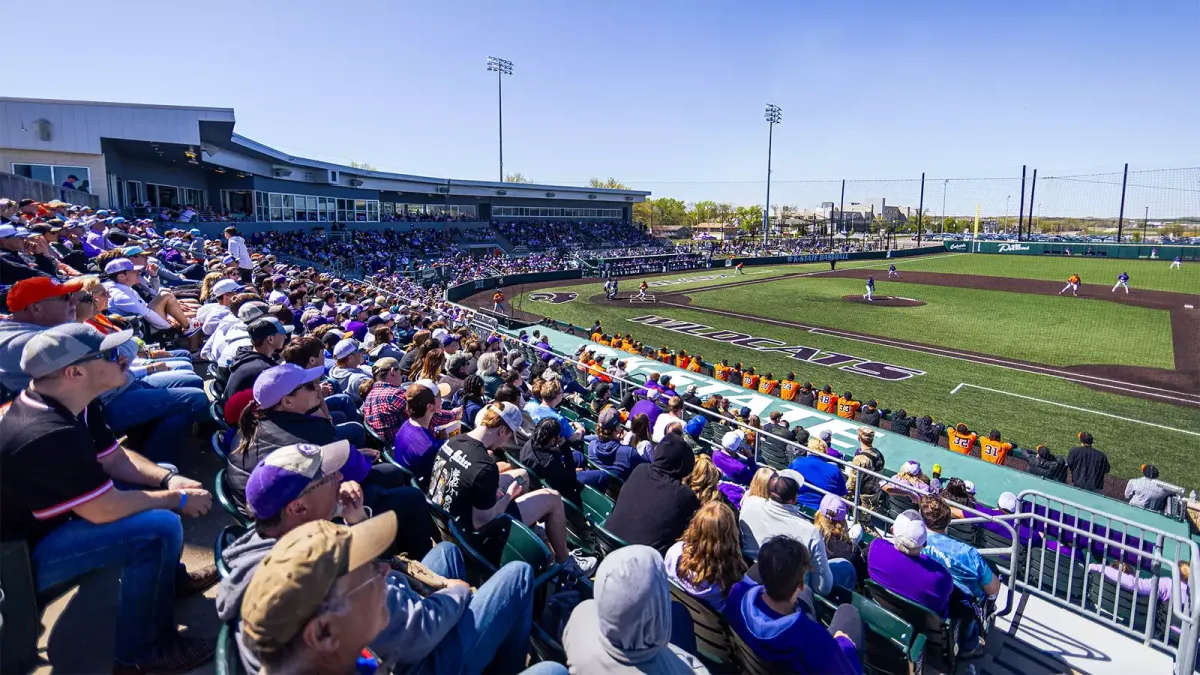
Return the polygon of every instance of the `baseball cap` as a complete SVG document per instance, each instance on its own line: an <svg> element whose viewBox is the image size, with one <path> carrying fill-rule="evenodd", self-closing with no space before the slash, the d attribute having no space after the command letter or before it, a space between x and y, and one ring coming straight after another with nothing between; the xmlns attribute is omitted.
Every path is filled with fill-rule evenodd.
<svg viewBox="0 0 1200 675"><path fill-rule="evenodd" d="M337 343L332 351L334 358L339 359L345 358L357 352L361 351L361 346L359 342L352 338L344 338Z"/></svg>
<svg viewBox="0 0 1200 675"><path fill-rule="evenodd" d="M429 379L419 379L413 383L419 385L433 392L440 397L444 398L451 393L451 388L449 384L445 383L436 383Z"/></svg>
<svg viewBox="0 0 1200 675"><path fill-rule="evenodd" d="M253 470L247 482L245 493L247 503L256 520L272 518L283 510L288 503L298 498L309 486L341 469L349 459L350 445L345 439L323 446L308 444L297 444L284 446L268 454Z"/></svg>
<svg viewBox="0 0 1200 675"><path fill-rule="evenodd" d="M484 409L489 409L498 413L505 424L516 435L522 426L523 418L520 409L514 404L507 402L494 402ZM427 380L419 380L419 384Z"/></svg>
<svg viewBox="0 0 1200 675"><path fill-rule="evenodd" d="M126 342L133 337L133 330L120 331L106 336L90 325L81 323L68 323L46 329L33 336L25 345L21 353L20 368L33 379L38 379L89 357L113 348Z"/></svg>
<svg viewBox="0 0 1200 675"><path fill-rule="evenodd" d="M932 467L932 473L935 474L940 475L942 472L942 468L940 464L934 464Z"/></svg>
<svg viewBox="0 0 1200 675"><path fill-rule="evenodd" d="M302 385L315 381L324 375L324 366L319 366L309 369L290 363L285 363L264 370L256 379L253 386L253 399L263 408L269 408L275 406L284 398Z"/></svg>
<svg viewBox="0 0 1200 675"><path fill-rule="evenodd" d="M449 331L443 328L438 328L433 331L431 335L431 339L440 343L440 342L445 336L449 334Z"/></svg>
<svg viewBox="0 0 1200 675"><path fill-rule="evenodd" d="M392 357L385 357L375 362L372 366L372 371L374 375L380 373L399 367L399 361Z"/></svg>
<svg viewBox="0 0 1200 675"><path fill-rule="evenodd" d="M459 342L459 338L455 335L451 334L448 334L441 339L441 345L444 347Z"/></svg>
<svg viewBox="0 0 1200 675"><path fill-rule="evenodd" d="M238 318L244 322L248 323L264 316L269 313L269 307L266 303L259 301L251 301L241 306L238 311Z"/></svg>
<svg viewBox="0 0 1200 675"><path fill-rule="evenodd" d="M1004 492L999 496L997 504L1000 509L1006 512L1013 513L1017 512L1019 504L1019 500L1015 494L1011 492Z"/></svg>
<svg viewBox="0 0 1200 675"><path fill-rule="evenodd" d="M287 334L291 326L286 327L280 322L278 318L271 316L267 316L249 323L247 327L247 332L253 342L258 343L272 336L277 335Z"/></svg>
<svg viewBox="0 0 1200 675"><path fill-rule="evenodd" d="M832 432L829 430L823 430L817 435L821 440L826 443L827 446L831 446L832 442Z"/></svg>
<svg viewBox="0 0 1200 675"><path fill-rule="evenodd" d="M378 316L372 316L367 318L366 324L368 328L373 328L377 326L381 325L385 323L383 319Z"/></svg>
<svg viewBox="0 0 1200 675"><path fill-rule="evenodd" d="M110 214L107 210L102 209L97 211L96 210L95 215L98 217L106 217Z"/></svg>
<svg viewBox="0 0 1200 675"><path fill-rule="evenodd" d="M139 255L145 254L145 250L141 246L135 245L122 249L122 253L127 257L131 257Z"/></svg>
<svg viewBox="0 0 1200 675"><path fill-rule="evenodd" d="M242 287L239 283L231 279L221 279L212 286L211 293L212 296L217 297L240 290Z"/></svg>
<svg viewBox="0 0 1200 675"><path fill-rule="evenodd" d="M612 430L618 428L621 424L621 419L619 411L615 408L609 407L601 410L598 420L598 427L608 430Z"/></svg>
<svg viewBox="0 0 1200 675"><path fill-rule="evenodd" d="M923 548L926 543L928 531L926 525L918 511L909 509L896 516L892 529L895 540L906 548L913 549Z"/></svg>
<svg viewBox="0 0 1200 675"><path fill-rule="evenodd" d="M107 263L104 268L105 275L114 275L123 272L139 270L144 269L144 266L135 265L132 261L127 258L118 258Z"/></svg>
<svg viewBox="0 0 1200 675"><path fill-rule="evenodd" d="M835 495L828 494L823 496L819 508L819 512L823 513L826 517L836 522L844 521L847 516L847 506L844 500Z"/></svg>
<svg viewBox="0 0 1200 675"><path fill-rule="evenodd" d="M282 536L257 566L243 597L241 612L243 634L260 654L275 654L284 649L318 611L339 578L379 558L392 546L397 528L396 514L390 510L348 528L323 520L307 523Z"/></svg>
<svg viewBox="0 0 1200 675"><path fill-rule="evenodd" d="M0 238L22 237L22 238L30 236L30 232L23 228L19 228L10 224L0 225Z"/></svg>
<svg viewBox="0 0 1200 675"><path fill-rule="evenodd" d="M739 416L744 420L748 419L751 415L751 409L747 406L742 406L738 412Z"/></svg>
<svg viewBox="0 0 1200 675"><path fill-rule="evenodd" d="M914 476L917 476L921 474L921 468L920 463L914 460L910 460L903 463L898 473Z"/></svg>
<svg viewBox="0 0 1200 675"><path fill-rule="evenodd" d="M650 389L647 391L646 398L649 400L653 401L657 399L660 394L659 390L655 389Z"/></svg>
<svg viewBox="0 0 1200 675"><path fill-rule="evenodd" d="M47 276L22 279L12 286L7 297L7 303L10 311L15 312L21 311L33 304L44 300L64 296L79 291L83 282L76 280L61 283Z"/></svg>
<svg viewBox="0 0 1200 675"><path fill-rule="evenodd" d="M974 495L976 492L976 486L972 481L968 480L964 480L964 486L969 495Z"/></svg>
<svg viewBox="0 0 1200 675"><path fill-rule="evenodd" d="M742 446L746 434L740 430L726 432L722 437L721 444L724 449L731 452L736 451Z"/></svg>

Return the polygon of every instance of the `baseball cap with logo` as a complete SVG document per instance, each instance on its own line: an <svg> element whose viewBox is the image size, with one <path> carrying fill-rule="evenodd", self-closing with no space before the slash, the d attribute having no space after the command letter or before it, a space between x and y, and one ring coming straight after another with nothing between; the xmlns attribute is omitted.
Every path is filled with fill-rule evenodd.
<svg viewBox="0 0 1200 675"><path fill-rule="evenodd" d="M53 327L40 332L30 339L23 348L20 361L20 368L33 379L42 378L66 367L114 348L133 338L133 330L120 331L106 336L90 325L81 323L69 323Z"/></svg>
<svg viewBox="0 0 1200 675"><path fill-rule="evenodd" d="M38 302L71 294L79 291L82 287L82 282L78 280L73 280L61 283L47 276L22 279L12 286L7 297L7 303L10 311L15 312L21 311Z"/></svg>
<svg viewBox="0 0 1200 675"><path fill-rule="evenodd" d="M823 496L820 504L819 511L832 521L839 522L846 520L847 514L847 506L844 500L837 496L831 494L827 494Z"/></svg>
<svg viewBox="0 0 1200 675"><path fill-rule="evenodd" d="M239 283L231 279L221 279L212 286L211 293L212 297L218 297L241 290L242 286Z"/></svg>
<svg viewBox="0 0 1200 675"><path fill-rule="evenodd" d="M340 470L348 460L351 446L345 439L323 446L304 444L288 445L275 450L262 459L252 472L246 484L246 501L256 520L272 518L283 510L288 503L300 497L311 485Z"/></svg>
<svg viewBox="0 0 1200 675"><path fill-rule="evenodd" d="M361 346L359 342L352 338L344 338L335 345L332 353L335 359L342 359L362 350Z"/></svg>
<svg viewBox="0 0 1200 675"><path fill-rule="evenodd" d="M253 398L261 408L269 408L278 404L284 397L289 395L302 385L315 381L324 375L324 366L318 366L308 369L289 362L263 370L253 384Z"/></svg>
<svg viewBox="0 0 1200 675"><path fill-rule="evenodd" d="M919 549L925 547L928 531L926 525L918 511L909 509L896 516L892 529L896 542L910 549Z"/></svg>
<svg viewBox="0 0 1200 675"><path fill-rule="evenodd" d="M105 275L113 275L124 272L144 269L144 266L135 265L132 261L127 258L118 258L107 263L104 268Z"/></svg>
<svg viewBox="0 0 1200 675"><path fill-rule="evenodd" d="M295 329L291 326L284 326L277 317L267 316L249 323L247 327L247 332L254 343L260 343L264 340L275 335L281 335L289 333L289 329Z"/></svg>
<svg viewBox="0 0 1200 675"><path fill-rule="evenodd" d="M244 322L248 323L264 316L269 313L269 307L266 303L259 301L253 301L245 304L240 307L238 313L238 318Z"/></svg>
<svg viewBox="0 0 1200 675"><path fill-rule="evenodd" d="M326 520L307 523L282 536L256 568L243 597L241 612L243 634L260 654L277 655L302 631L307 623L320 609L338 579L363 566L372 563L392 546L397 528L396 514L391 510L353 526L340 526Z"/></svg>

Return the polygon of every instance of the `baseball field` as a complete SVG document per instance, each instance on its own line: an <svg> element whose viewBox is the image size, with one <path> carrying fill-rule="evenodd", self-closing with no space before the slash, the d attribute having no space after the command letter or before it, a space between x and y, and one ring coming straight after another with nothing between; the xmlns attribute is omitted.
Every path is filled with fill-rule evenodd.
<svg viewBox="0 0 1200 675"><path fill-rule="evenodd" d="M650 346L684 349L710 363L726 359L781 378L788 373L864 401L875 398L883 408L899 408L949 424L962 422L982 434L994 429L1024 448L1045 442L1055 454L1066 454L1079 431L1090 430L1120 476L1133 477L1143 462L1158 464L1164 480L1184 485L1200 485L1200 480L1200 303L1200 264L1169 270L1169 262L947 253L888 261L842 261L833 272L827 263L744 268L745 275L725 267L621 279L618 299L605 300L601 282L561 282L513 288L508 292L518 315L554 318L588 328L599 318L606 333L628 334ZM1061 291L1072 273L1083 279L1077 296ZM868 274L875 278L874 303L862 301ZM1130 274L1130 292L1112 289L1121 271ZM643 279L648 283L647 302L631 301ZM490 308L489 292L466 301ZM895 264L900 278L888 279L888 264Z"/></svg>

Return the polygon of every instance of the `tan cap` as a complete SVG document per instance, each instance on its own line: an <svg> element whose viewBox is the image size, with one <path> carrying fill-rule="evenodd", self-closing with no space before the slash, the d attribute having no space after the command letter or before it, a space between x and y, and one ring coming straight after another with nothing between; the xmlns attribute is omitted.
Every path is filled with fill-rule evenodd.
<svg viewBox="0 0 1200 675"><path fill-rule="evenodd" d="M391 547L398 529L394 511L388 511L351 527L340 526L328 521L317 521L304 524L280 538L255 571L243 599L241 609L243 633L259 652L269 654L282 650L317 612L338 578L378 558Z"/></svg>

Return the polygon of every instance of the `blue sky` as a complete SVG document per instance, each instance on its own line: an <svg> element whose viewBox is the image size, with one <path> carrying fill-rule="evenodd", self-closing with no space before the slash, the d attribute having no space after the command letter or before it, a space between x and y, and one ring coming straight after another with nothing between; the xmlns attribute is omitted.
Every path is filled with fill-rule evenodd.
<svg viewBox="0 0 1200 675"><path fill-rule="evenodd" d="M943 2L420 2L213 2L76 3L59 16L66 24L50 30L39 3L10 3L5 15L12 25L40 26L18 49L34 66L6 70L5 95L233 107L241 134L299 155L344 162L356 160L411 174L496 179L496 76L484 69L489 54L513 60L516 73L504 81L505 168L541 182L570 184L608 175L661 196L749 203L762 200L767 134L762 107L772 101L785 111L774 137L774 197L808 207L839 196L835 184L788 181L938 177L1010 177L1004 182L959 182L948 188L951 211L1017 209L1020 165L1039 166L1042 176L1144 169L1200 166L1199 2L1195 0ZM1162 178L1183 190L1149 193L1142 201L1163 198L1165 210L1196 204L1200 181L1195 174ZM851 184L846 201L887 193L890 203L916 204L915 183ZM1060 198L1049 181L1045 198L1069 203L1113 202L1113 185L1082 183ZM926 205L940 211L941 188L927 186ZM108 37L71 47L74 36L98 33Z"/></svg>

